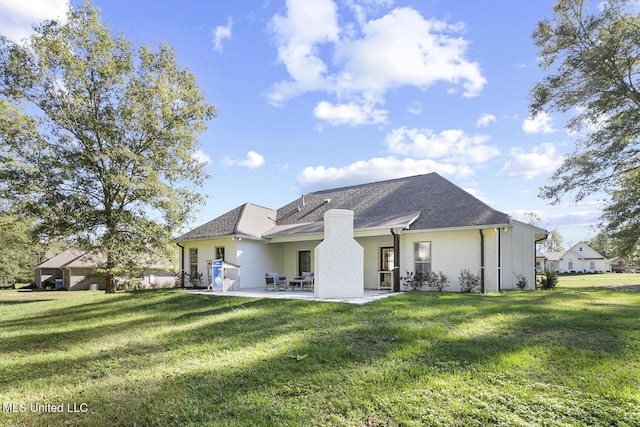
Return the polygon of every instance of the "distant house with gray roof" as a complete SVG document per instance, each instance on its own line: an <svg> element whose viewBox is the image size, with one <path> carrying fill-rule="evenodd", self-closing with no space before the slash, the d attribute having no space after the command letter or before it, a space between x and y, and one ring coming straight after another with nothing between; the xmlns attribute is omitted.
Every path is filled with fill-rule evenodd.
<svg viewBox="0 0 640 427"><path fill-rule="evenodd" d="M611 267L609 260L592 248L585 242L581 241L574 245L568 250L541 253L539 259L543 261L540 264L542 270L552 270L561 273L600 273L609 271Z"/></svg>
<svg viewBox="0 0 640 427"><path fill-rule="evenodd" d="M37 288L49 287L55 289L74 290L105 289L105 279L96 274L96 269L106 261L103 254L95 254L75 248L70 248L38 264L34 269L34 282ZM139 278L140 283L145 287L159 287L174 286L176 278L175 272L169 267L161 263L155 262L145 267Z"/></svg>
<svg viewBox="0 0 640 427"><path fill-rule="evenodd" d="M241 266L227 277L225 289L253 288L264 286L265 272L277 272L288 277L300 276L304 271L318 271L317 247L325 238L327 213L349 211L353 213L352 236L363 249L362 289L402 289L401 277L408 272L443 272L450 280L450 291L459 290L458 276L465 269L481 277L483 292L516 288L516 275L525 276L530 289L535 288L536 242L546 239L546 230L514 220L507 214L496 210L436 173L415 176L313 192L305 195L276 210L246 203L180 236L175 240L181 249L180 270L190 274L203 274L208 283L211 279L210 265L213 260L220 259Z"/></svg>

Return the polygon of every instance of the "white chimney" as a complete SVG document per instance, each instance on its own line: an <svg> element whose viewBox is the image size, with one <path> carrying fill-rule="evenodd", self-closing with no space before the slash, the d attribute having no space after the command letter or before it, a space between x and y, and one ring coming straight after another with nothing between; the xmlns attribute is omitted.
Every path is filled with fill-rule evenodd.
<svg viewBox="0 0 640 427"><path fill-rule="evenodd" d="M364 250L361 245L357 243L353 237L353 222L354 216L353 211L336 209L331 209L324 214L324 239L314 250L315 280L315 297L320 298L353 298L364 297Z"/></svg>

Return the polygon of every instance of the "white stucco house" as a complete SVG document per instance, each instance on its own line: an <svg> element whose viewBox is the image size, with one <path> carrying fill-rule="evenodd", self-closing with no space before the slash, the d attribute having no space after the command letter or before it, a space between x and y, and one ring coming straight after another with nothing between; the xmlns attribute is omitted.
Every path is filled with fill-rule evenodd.
<svg viewBox="0 0 640 427"><path fill-rule="evenodd" d="M546 252L539 254L539 264L542 270L553 270L559 273L593 273L610 271L610 265L608 260L592 248L585 242L579 242L568 250L555 252Z"/></svg>
<svg viewBox="0 0 640 427"><path fill-rule="evenodd" d="M507 214L497 211L436 173L421 175L309 193L276 210L246 203L178 237L175 241L180 248L179 269L191 275L203 274L205 283L211 282L211 261L219 259L240 267L226 270L223 290L264 287L266 272L274 272L291 278L305 272L315 272L315 296L356 296L366 289L402 290L400 277L409 272L443 272L450 280L448 291L461 290L457 279L464 268L481 277L481 292L492 292L516 288L516 274L525 276L530 290L535 286L536 243L546 238L546 230L514 220Z"/></svg>

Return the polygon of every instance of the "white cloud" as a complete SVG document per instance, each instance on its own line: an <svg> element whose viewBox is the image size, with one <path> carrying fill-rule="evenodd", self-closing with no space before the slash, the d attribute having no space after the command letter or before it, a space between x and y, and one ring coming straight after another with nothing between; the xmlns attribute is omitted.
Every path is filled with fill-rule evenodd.
<svg viewBox="0 0 640 427"><path fill-rule="evenodd" d="M263 165L265 161L264 157L258 153L254 151L249 151L245 159L241 160L234 159L224 155L223 162L226 166L232 167L230 166L246 167L250 169L256 169Z"/></svg>
<svg viewBox="0 0 640 427"><path fill-rule="evenodd" d="M6 0L0 0L0 34L4 35L15 42L20 42L23 38L32 34L32 25L46 19L52 19L65 20L69 4L69 0L30 0L26 1Z"/></svg>
<svg viewBox="0 0 640 427"><path fill-rule="evenodd" d="M525 133L530 134L536 134L541 133L546 134L553 133L555 130L552 125L553 120L547 113L543 112L533 117L529 117L523 121L522 128Z"/></svg>
<svg viewBox="0 0 640 427"><path fill-rule="evenodd" d="M278 60L286 67L289 78L273 84L267 100L275 106L306 92L319 91L336 96L336 102L324 101L331 104L363 109L365 105L373 111L377 102L383 105L385 92L396 87L413 86L425 90L436 83L443 82L456 88L450 91L456 93L461 90L464 96L474 96L479 94L486 82L478 63L469 61L466 57L468 42L459 35L465 27L462 23L453 24L435 19L427 20L415 10L407 7L394 9L380 18L368 20L369 13L391 5L391 0L348 0L347 5L356 15L356 22L338 22L337 5L331 0L287 0L287 15L276 14L270 23L278 45ZM353 121L339 120L340 124L379 123L374 120L362 120L356 114ZM374 105L368 106L361 100L374 100Z"/></svg>
<svg viewBox="0 0 640 427"><path fill-rule="evenodd" d="M602 209L604 205L602 200L591 200L575 203L563 203L553 207L536 210L530 210L520 209L507 212L519 220L525 220L524 215L528 212L534 212L540 219L537 225L545 228L552 229L562 227L575 227L579 226L587 228L590 225L596 224L601 221Z"/></svg>
<svg viewBox="0 0 640 427"><path fill-rule="evenodd" d="M339 31L336 5L330 0L287 0L287 16L277 14L272 18L271 28L276 35L278 46L278 61L284 64L292 80L276 83L268 97L271 104L277 105L304 92L318 90L326 88L325 74L327 67L318 54L318 45L327 42L337 42Z"/></svg>
<svg viewBox="0 0 640 427"><path fill-rule="evenodd" d="M497 120L496 116L493 115L488 113L483 113L477 121L476 124L477 127L487 127L491 122L495 122Z"/></svg>
<svg viewBox="0 0 640 427"><path fill-rule="evenodd" d="M338 167L310 166L304 169L298 178L300 186L306 188L324 188L340 185L348 185L433 172L464 179L475 175L472 166L476 166L498 155L500 151L495 147L487 144L489 137L482 135L468 135L462 130L446 130L436 134L430 129L410 129L403 127L389 131L384 143L390 156L357 161L345 166Z"/></svg>
<svg viewBox="0 0 640 427"><path fill-rule="evenodd" d="M464 87L464 96L473 96L478 94L486 82L477 63L470 62L464 58L469 43L462 38L449 36L458 33L464 28L462 24L450 24L444 21L427 20L412 8L397 8L379 19L369 21L362 26L362 37L344 40L336 48L336 61L343 66L337 76L338 90L346 90L372 92L380 94L391 88L403 86L414 86L424 89L440 81Z"/></svg>
<svg viewBox="0 0 640 427"><path fill-rule="evenodd" d="M192 156L197 162L204 164L210 164L211 162L211 158L205 153L201 150L197 150Z"/></svg>
<svg viewBox="0 0 640 427"><path fill-rule="evenodd" d="M522 177L526 179L531 179L539 175L553 172L559 167L563 160L562 156L557 154L555 146L550 143L544 143L528 152L526 152L521 148L512 148L511 155L513 159L507 162L497 175L501 177Z"/></svg>
<svg viewBox="0 0 640 427"><path fill-rule="evenodd" d="M265 161L263 156L258 153L254 151L248 151L246 160L238 161L236 164L239 166L246 167L251 169L255 169L263 165Z"/></svg>
<svg viewBox="0 0 640 427"><path fill-rule="evenodd" d="M219 52L222 52L223 48L222 44L223 40L231 38L232 34L232 29L233 21L231 17L228 17L228 22L226 26L221 25L217 26L213 33L213 37L214 49Z"/></svg>
<svg viewBox="0 0 640 427"><path fill-rule="evenodd" d="M409 129L405 127L392 130L387 136L385 142L390 153L420 158L441 159L462 164L471 163L480 164L500 154L499 150L495 146L487 145L489 137L485 135L467 135L464 131L456 129L447 130L437 133L429 129Z"/></svg>
<svg viewBox="0 0 640 427"><path fill-rule="evenodd" d="M343 167L332 167L318 166L305 168L298 177L298 181L301 187L309 189L314 188L322 188L340 185L349 185L427 173L436 172L445 175L455 175L462 178L470 176L474 173L468 166L439 163L430 159L399 159L392 156L381 158L375 158L368 160L358 161Z"/></svg>
<svg viewBox="0 0 640 427"><path fill-rule="evenodd" d="M385 123L388 111L384 110L375 109L373 104L365 105L359 105L353 102L343 104L333 105L326 101L320 101L314 109L314 115L319 119L327 122L332 125L357 125L375 123Z"/></svg>

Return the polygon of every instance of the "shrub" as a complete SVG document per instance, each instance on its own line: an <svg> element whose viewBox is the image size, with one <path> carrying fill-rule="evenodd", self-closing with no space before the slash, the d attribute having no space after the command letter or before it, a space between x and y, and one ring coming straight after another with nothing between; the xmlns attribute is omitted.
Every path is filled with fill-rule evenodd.
<svg viewBox="0 0 640 427"><path fill-rule="evenodd" d="M424 286L426 286L430 289L440 291L449 286L449 281L445 274L441 272L435 273L434 272L420 273L415 274L407 271L405 277L401 277L405 288L414 291L420 289Z"/></svg>
<svg viewBox="0 0 640 427"><path fill-rule="evenodd" d="M130 278L129 279L119 280L117 284L117 290L127 292L145 289L145 287L140 279Z"/></svg>
<svg viewBox="0 0 640 427"><path fill-rule="evenodd" d="M557 286L558 280L558 273L554 270L546 270L543 274L538 277L538 288L545 290L553 289Z"/></svg>
<svg viewBox="0 0 640 427"><path fill-rule="evenodd" d="M526 277L525 276L521 274L515 273L516 281L517 281L516 284L517 286L520 290L524 290L527 286L528 282Z"/></svg>
<svg viewBox="0 0 640 427"><path fill-rule="evenodd" d="M443 272L439 271L439 273L429 272L424 275L426 280L425 281L426 285L430 288L438 291L442 291L449 286L449 280Z"/></svg>
<svg viewBox="0 0 640 427"><path fill-rule="evenodd" d="M406 276L400 278L402 281L405 289L407 289L411 291L415 291L422 288L424 284L423 277L419 272L416 276L413 272L406 271Z"/></svg>
<svg viewBox="0 0 640 427"><path fill-rule="evenodd" d="M461 292L465 292L469 293L474 292L480 288L480 276L472 273L467 269L463 269L460 273L459 278L460 288Z"/></svg>

